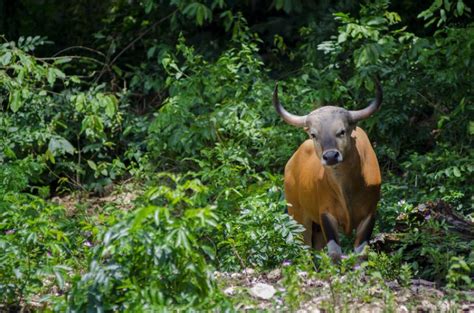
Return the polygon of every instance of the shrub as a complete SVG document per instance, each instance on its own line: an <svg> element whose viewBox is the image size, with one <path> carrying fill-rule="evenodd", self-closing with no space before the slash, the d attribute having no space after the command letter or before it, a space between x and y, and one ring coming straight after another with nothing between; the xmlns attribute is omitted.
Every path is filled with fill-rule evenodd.
<svg viewBox="0 0 474 313"><path fill-rule="evenodd" d="M0 104L4 109L0 111L0 160L8 164L23 159L36 164L29 166L38 169L32 184L48 184L55 181L67 188L82 188L84 184L92 189L101 187L122 174L124 169L123 163L113 158L113 149L121 127L122 114L119 110L117 96L106 91L105 85L86 86L76 75L67 75L60 69L74 60L67 57L52 58L47 61L33 56L16 47L14 43L0 44ZM94 179L94 185L90 185Z"/></svg>
<svg viewBox="0 0 474 313"><path fill-rule="evenodd" d="M302 241L302 233L304 228L286 213L284 202L279 200L280 193L273 189L266 193L247 197L240 205L240 214L224 224L223 237L219 244L219 266L224 270L241 270L247 267L262 269L267 269L281 265L283 261L295 259L305 251Z"/></svg>
<svg viewBox="0 0 474 313"><path fill-rule="evenodd" d="M94 249L87 273L76 279L68 299L69 311L98 310L152 310L197 308L204 309L209 307L214 300L221 297L213 279L212 268L209 263L215 257L215 251L202 235L216 227L217 218L212 207L208 205L202 206L200 198L204 188L198 180L186 180L176 176L164 175L163 185L152 188L145 193L138 207L121 221L106 230L100 235L100 242ZM165 186L168 179L169 186Z"/></svg>
<svg viewBox="0 0 474 313"><path fill-rule="evenodd" d="M82 268L84 260L88 253L88 240L90 240L82 230L86 221L82 218L69 216L66 210L62 207L46 202L42 199L32 195L7 192L0 197L0 248L2 252L0 260L0 302L13 308L31 304L32 300L38 301L38 298L50 293L62 294L66 291L71 281L70 277L73 271ZM48 301L46 296L42 301Z"/></svg>

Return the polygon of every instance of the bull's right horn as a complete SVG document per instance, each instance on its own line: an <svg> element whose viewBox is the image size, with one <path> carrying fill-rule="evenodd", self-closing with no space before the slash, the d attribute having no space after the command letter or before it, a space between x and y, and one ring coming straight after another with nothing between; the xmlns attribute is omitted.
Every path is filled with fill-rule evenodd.
<svg viewBox="0 0 474 313"><path fill-rule="evenodd" d="M279 101L278 94L278 83L276 83L273 95L273 104L278 114L289 124L298 127L304 127L306 123L306 119L307 115L301 116L294 115L285 110L284 108Z"/></svg>
<svg viewBox="0 0 474 313"><path fill-rule="evenodd" d="M380 84L379 80L376 76L375 80L376 90L376 96L374 100L365 108L361 110L353 111L349 111L349 113L353 122L356 122L367 118L374 113L380 108L383 98L383 94L381 85Z"/></svg>

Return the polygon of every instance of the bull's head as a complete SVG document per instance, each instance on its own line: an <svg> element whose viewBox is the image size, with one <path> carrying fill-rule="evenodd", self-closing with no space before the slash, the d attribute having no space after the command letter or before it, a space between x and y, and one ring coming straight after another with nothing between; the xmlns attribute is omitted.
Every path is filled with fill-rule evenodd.
<svg viewBox="0 0 474 313"><path fill-rule="evenodd" d="M273 97L273 105L280 116L289 124L298 127L303 127L312 139L314 143L317 155L324 166L333 166L343 161L346 154L351 150L353 143L351 139L351 135L356 126L357 122L367 118L379 109L382 102L382 89L377 78L376 81L376 97L365 109L353 111L333 106L325 106L317 109L306 115L302 116L294 115L286 111L279 101L278 96L278 85L275 86Z"/></svg>

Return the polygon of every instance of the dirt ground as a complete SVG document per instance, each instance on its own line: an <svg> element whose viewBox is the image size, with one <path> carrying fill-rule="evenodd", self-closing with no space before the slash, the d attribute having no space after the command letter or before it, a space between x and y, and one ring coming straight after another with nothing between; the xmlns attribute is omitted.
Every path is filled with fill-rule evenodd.
<svg viewBox="0 0 474 313"><path fill-rule="evenodd" d="M444 291L436 288L434 283L423 280L414 279L410 287L401 287L396 281L386 282L386 286L380 286L376 285L368 287L368 292L371 296L366 299L359 299L350 295L334 294L328 281L310 278L306 272L298 272L302 282L297 293L297 298L293 300L285 298L286 289L283 282L281 269L277 269L267 273L257 273L251 269L247 269L240 273L229 273L215 272L216 277L225 293L234 300L237 309L245 311L263 310L276 311L295 311L299 313L312 312L398 312L402 313L409 312L474 312L474 291L463 292L462 296L463 300L455 300ZM388 294L392 295L390 299L386 299ZM292 304L288 303L290 301L297 302ZM344 280L344 275L339 278ZM388 287L389 291L383 289Z"/></svg>

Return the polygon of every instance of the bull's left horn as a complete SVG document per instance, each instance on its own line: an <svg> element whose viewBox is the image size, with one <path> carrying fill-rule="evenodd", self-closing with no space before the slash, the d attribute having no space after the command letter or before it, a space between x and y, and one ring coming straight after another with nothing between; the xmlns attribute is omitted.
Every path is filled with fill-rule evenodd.
<svg viewBox="0 0 474 313"><path fill-rule="evenodd" d="M276 83L273 95L273 104L278 114L289 124L298 127L304 127L306 123L306 115L302 116L300 116L294 115L285 110L284 108L279 101L278 94L278 83Z"/></svg>
<svg viewBox="0 0 474 313"><path fill-rule="evenodd" d="M367 118L374 113L380 108L383 98L383 94L381 85L378 78L375 78L376 90L376 96L374 100L365 108L361 110L353 111L349 111L352 121L355 122L362 120Z"/></svg>

